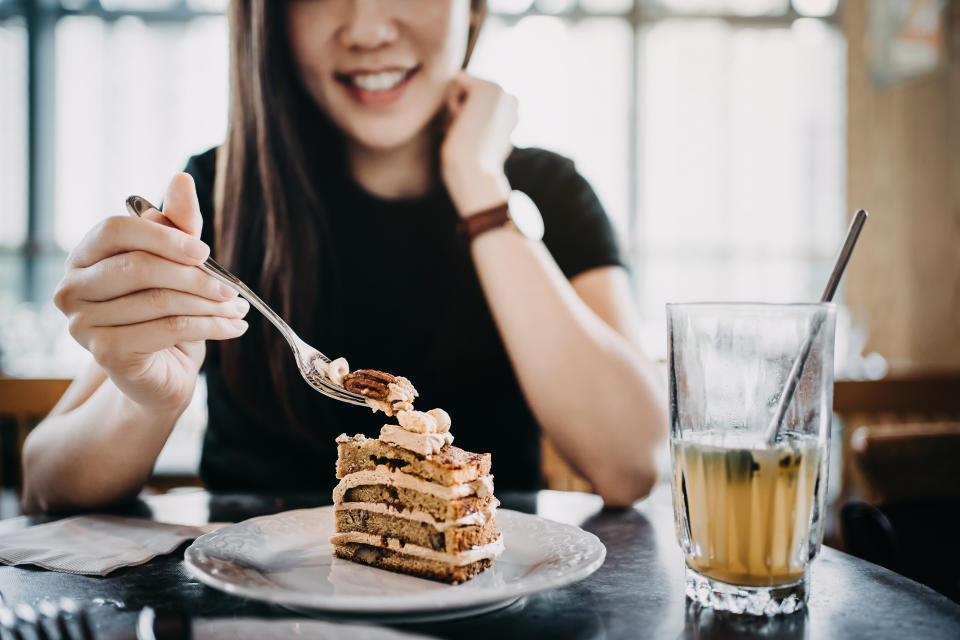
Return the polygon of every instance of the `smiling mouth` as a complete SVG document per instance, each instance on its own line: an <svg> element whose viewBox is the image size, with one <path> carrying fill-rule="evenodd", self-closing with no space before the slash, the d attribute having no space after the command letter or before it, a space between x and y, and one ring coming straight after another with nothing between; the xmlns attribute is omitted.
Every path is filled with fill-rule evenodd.
<svg viewBox="0 0 960 640"><path fill-rule="evenodd" d="M407 70L394 70L369 73L360 72L356 73L335 73L336 80L349 88L370 93L386 92L396 88L407 81L420 69L419 65Z"/></svg>

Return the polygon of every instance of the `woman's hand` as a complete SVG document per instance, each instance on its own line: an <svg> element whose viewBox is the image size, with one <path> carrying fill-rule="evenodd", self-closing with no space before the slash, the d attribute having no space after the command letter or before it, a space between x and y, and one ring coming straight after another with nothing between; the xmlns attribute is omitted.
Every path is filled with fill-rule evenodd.
<svg viewBox="0 0 960 640"><path fill-rule="evenodd" d="M241 319L250 307L235 291L195 267L207 258L210 248L199 239L202 219L192 178L187 173L175 176L166 196L164 212L150 211L144 218L112 217L95 226L68 256L66 272L54 295L55 304L68 316L71 334L94 358L125 396L149 410L180 414L191 399L198 371L205 354L205 340L229 339L242 335L248 325Z"/></svg>
<svg viewBox="0 0 960 640"><path fill-rule="evenodd" d="M450 122L440 150L441 173L452 200L461 216L465 217L504 202L509 195L510 187L504 173L504 164L511 149L510 136L517 122L517 101L499 86L461 72L451 83L447 105Z"/></svg>

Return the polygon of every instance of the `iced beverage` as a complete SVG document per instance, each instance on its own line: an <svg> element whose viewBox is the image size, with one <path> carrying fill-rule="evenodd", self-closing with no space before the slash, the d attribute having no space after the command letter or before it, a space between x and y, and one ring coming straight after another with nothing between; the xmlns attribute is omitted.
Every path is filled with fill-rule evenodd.
<svg viewBox="0 0 960 640"><path fill-rule="evenodd" d="M687 441L672 441L672 448L678 534L688 566L707 577L730 584L752 586L774 586L795 583L803 578L810 555L811 525L815 535L814 546L818 545L820 528L814 518L819 517L820 467L822 456L816 438L793 439L789 446L772 448L731 448L729 441L722 447L720 435L704 432Z"/></svg>

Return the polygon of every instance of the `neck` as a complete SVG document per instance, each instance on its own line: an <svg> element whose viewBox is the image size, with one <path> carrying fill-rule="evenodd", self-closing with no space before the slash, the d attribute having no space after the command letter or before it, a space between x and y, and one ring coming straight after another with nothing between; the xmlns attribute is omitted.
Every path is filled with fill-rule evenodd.
<svg viewBox="0 0 960 640"><path fill-rule="evenodd" d="M370 194L385 199L401 199L421 196L429 192L435 182L433 137L425 130L401 147L385 150L371 148L349 141L347 152L350 171L357 184Z"/></svg>

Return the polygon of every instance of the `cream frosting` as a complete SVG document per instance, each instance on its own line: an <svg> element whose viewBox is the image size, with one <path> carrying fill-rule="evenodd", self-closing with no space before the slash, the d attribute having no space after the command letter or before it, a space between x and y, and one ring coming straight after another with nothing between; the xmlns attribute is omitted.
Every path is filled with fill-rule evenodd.
<svg viewBox="0 0 960 640"><path fill-rule="evenodd" d="M416 433L395 425L384 425L381 430L379 440L386 443L395 445L414 452L424 456L428 456L438 452L446 445L452 443L454 438L449 432L441 433Z"/></svg>
<svg viewBox="0 0 960 640"><path fill-rule="evenodd" d="M403 554L422 558L456 566L463 566L487 558L497 558L504 550L504 546L502 533L494 542L484 545L476 546L469 550L456 553L442 552L409 543L402 544L397 538L387 538L387 545L383 545L383 536L375 535L359 532L345 532L332 535L329 540L332 544L359 543L377 547L386 548Z"/></svg>
<svg viewBox="0 0 960 640"><path fill-rule="evenodd" d="M432 495L445 500L456 499L471 496L484 497L493 495L493 476L488 474L470 482L447 486L440 485L403 472L398 469L394 470L386 465L378 465L372 470L362 470L344 476L333 491L333 499L335 503L341 502L344 494L348 489L358 486L382 484L409 489Z"/></svg>
<svg viewBox="0 0 960 640"><path fill-rule="evenodd" d="M444 410L439 408L435 408L425 413L433 417L437 424L437 428L436 431L441 433L449 431L452 423L449 414Z"/></svg>
<svg viewBox="0 0 960 640"><path fill-rule="evenodd" d="M380 410L388 416L394 416L394 411L392 405L387 402L368 397L366 397L365 402L371 409L375 413Z"/></svg>
<svg viewBox="0 0 960 640"><path fill-rule="evenodd" d="M428 413L412 410L397 411L397 418L400 425L405 430L416 433L438 433L438 424L436 418Z"/></svg>
<svg viewBox="0 0 960 640"><path fill-rule="evenodd" d="M327 372L328 376L333 383L339 386L343 387L343 378L349 371L349 365L346 359L342 357L340 357L330 362L327 366Z"/></svg>
<svg viewBox="0 0 960 640"><path fill-rule="evenodd" d="M388 384L388 393L386 401L392 404L396 402L413 403L414 399L419 395L409 379L402 376L396 376L396 382Z"/></svg>
<svg viewBox="0 0 960 640"><path fill-rule="evenodd" d="M362 510L430 524L438 531L464 526L483 525L493 517L496 508L493 504L488 512L478 511L455 520L438 521L433 515L424 511L407 509L401 510L391 505L380 503L358 502L341 502L334 506L335 511L348 510Z"/></svg>

